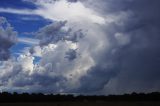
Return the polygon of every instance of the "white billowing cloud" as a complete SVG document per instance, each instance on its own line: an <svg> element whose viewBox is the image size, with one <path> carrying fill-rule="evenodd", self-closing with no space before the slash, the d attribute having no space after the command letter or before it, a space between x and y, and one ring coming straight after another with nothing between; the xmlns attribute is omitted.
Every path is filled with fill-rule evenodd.
<svg viewBox="0 0 160 106"><path fill-rule="evenodd" d="M42 55L42 50L40 46L34 46L34 47L30 49L30 51L34 56L41 57Z"/></svg>
<svg viewBox="0 0 160 106"><path fill-rule="evenodd" d="M26 85L28 85L28 84L33 82L31 81L30 80L30 76L33 72L34 63L33 65L33 63L34 57L30 56L22 55L22 54L16 59L12 58L6 61L2 61L1 63L1 67L0 70L1 68L0 82L1 86L0 89L3 91L14 91L21 92L21 89L23 93L26 89L27 91Z"/></svg>
<svg viewBox="0 0 160 106"><path fill-rule="evenodd" d="M9 61L3 61L5 62L1 61L0 63L1 67L0 68L1 72L0 77L3 78L1 77L6 77L10 75L10 74L7 73L11 73L12 70L14 65L13 64L11 60L7 60Z"/></svg>
<svg viewBox="0 0 160 106"><path fill-rule="evenodd" d="M73 43L72 41L66 41L66 43L69 47L69 48L74 50L78 49L78 47L77 43Z"/></svg>
<svg viewBox="0 0 160 106"><path fill-rule="evenodd" d="M57 46L58 45L53 44L49 44L47 45L42 47L38 45L31 48L30 48L29 52L33 54L33 55L39 57L43 57L41 56L49 52L54 51Z"/></svg>
<svg viewBox="0 0 160 106"><path fill-rule="evenodd" d="M24 72L25 71L31 73L33 72L34 64L33 63L34 57L28 54L29 55L23 54L21 54L17 59L17 61L22 68Z"/></svg>
<svg viewBox="0 0 160 106"><path fill-rule="evenodd" d="M35 33L37 38L39 39L40 45L33 46L30 50L26 50L26 53L20 55L18 58L16 63L19 63L23 71L23 72L18 75L19 76L29 77L27 79L13 78L10 82L13 87L15 86L15 88L23 85L28 87L30 91L37 91L43 90L43 92L73 92L82 87L83 85L80 79L88 75L88 73L92 72L92 68L99 64L100 60L104 54L111 46L109 40L103 27L106 26L105 17L102 17L100 14L89 8L87 8L80 2L68 2L64 0L50 2L46 2L45 0L40 1L32 2L39 6L38 9L34 10L27 12L23 12L27 15L31 11L31 14L36 14L53 21L53 23L42 28ZM31 39L21 38L20 37L19 41L30 44L38 43ZM38 64L34 64L34 56L37 56L41 58ZM10 10L11 13L23 14L22 10L17 10L13 12ZM35 86L39 86L37 90L35 90ZM51 91L46 89L52 89ZM0 9L1 13L3 11ZM26 88L22 89L25 90Z"/></svg>
<svg viewBox="0 0 160 106"><path fill-rule="evenodd" d="M64 42L58 42L56 45L58 46L52 51L46 52L46 53L42 55L42 58L40 62L40 66L43 67L48 67L46 70L53 74L58 76L62 76L66 78L67 80L66 88L68 86L72 87L69 89L73 89L74 87L78 87L78 85L76 85L80 82L78 82L79 78L87 73L88 69L94 65L94 62L90 54L83 52L85 53L81 55L83 56L78 56L75 60L71 61L65 58L66 54L66 52L71 48ZM49 67L48 66L50 63L51 65Z"/></svg>

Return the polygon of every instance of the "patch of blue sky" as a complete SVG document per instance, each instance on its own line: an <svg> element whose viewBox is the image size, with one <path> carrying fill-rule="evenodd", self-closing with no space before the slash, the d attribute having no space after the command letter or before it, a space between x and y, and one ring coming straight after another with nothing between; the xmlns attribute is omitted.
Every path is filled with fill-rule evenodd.
<svg viewBox="0 0 160 106"><path fill-rule="evenodd" d="M39 16L35 15L20 15L16 14L4 13L0 13L0 17L1 16L5 17L14 28L14 29L20 33L29 32L34 32L38 30L40 28L52 22L50 21L45 19Z"/></svg>
<svg viewBox="0 0 160 106"><path fill-rule="evenodd" d="M24 38L22 37L29 38L33 38L34 40L34 36L31 34L29 33L35 32L40 28L51 23L51 21L47 20L40 16L36 15L22 15L18 14L4 13L0 13L0 16L5 17L11 25L11 26L15 28L13 29L18 32L18 38ZM23 0L0 0L0 8L7 8L24 9L35 9L38 7L33 4L28 2L24 2ZM20 52L21 54L24 48L33 46L34 45L30 45L22 42L19 42L14 45L14 46L10 48L11 55L15 57L18 57ZM35 57L34 63L37 63L40 59L40 57ZM24 34L27 33L29 34Z"/></svg>
<svg viewBox="0 0 160 106"><path fill-rule="evenodd" d="M22 51L25 47L29 47L29 45L22 43L17 43L12 47L10 49L11 55L15 57L19 56L20 53L22 53Z"/></svg>
<svg viewBox="0 0 160 106"><path fill-rule="evenodd" d="M20 56L19 55L24 51L22 50L26 47L29 47L29 45L22 43L16 43L18 44L14 44L16 45L14 46L10 49L11 55L11 56L16 58ZM35 56L34 59L33 63L36 64L38 64L41 59L41 57L39 57Z"/></svg>
<svg viewBox="0 0 160 106"><path fill-rule="evenodd" d="M22 38L24 37L29 38L33 38L34 40L34 36L31 34L29 34L29 33L34 32L35 32L40 28L51 23L50 21L43 18L39 16L33 15L21 15L6 13L0 13L0 16L2 16L6 18L11 25L13 28L14 26L14 30L18 32L18 38ZM18 53L26 47L29 47L33 45L31 45L25 44L21 42L19 42L10 49L12 54L16 56L17 54ZM28 34L26 34L24 33L28 33Z"/></svg>
<svg viewBox="0 0 160 106"><path fill-rule="evenodd" d="M30 9L34 9L38 7L33 4L28 2L24 2L23 0L0 0L0 7L3 8L10 8L23 9L27 8Z"/></svg>
<svg viewBox="0 0 160 106"><path fill-rule="evenodd" d="M36 64L38 64L40 62L41 58L42 57L39 57L35 56L34 59L33 63Z"/></svg>

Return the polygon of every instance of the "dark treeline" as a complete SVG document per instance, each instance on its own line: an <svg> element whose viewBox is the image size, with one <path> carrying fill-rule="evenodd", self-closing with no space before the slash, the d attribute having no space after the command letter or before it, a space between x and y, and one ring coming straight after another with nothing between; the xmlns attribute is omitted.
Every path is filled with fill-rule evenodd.
<svg viewBox="0 0 160 106"><path fill-rule="evenodd" d="M97 95L88 96L78 95L80 96L68 95L62 95L58 94L54 95L53 94L45 95L41 93L37 94L32 93L34 94L22 93L23 94L14 93L2 92L4 93L0 93L0 102L56 102L63 101L61 102L66 101L94 101L92 102L101 101L160 101L160 92L155 92L146 94L144 93L138 93L138 94L136 93L120 95L116 95L102 96L95 96Z"/></svg>

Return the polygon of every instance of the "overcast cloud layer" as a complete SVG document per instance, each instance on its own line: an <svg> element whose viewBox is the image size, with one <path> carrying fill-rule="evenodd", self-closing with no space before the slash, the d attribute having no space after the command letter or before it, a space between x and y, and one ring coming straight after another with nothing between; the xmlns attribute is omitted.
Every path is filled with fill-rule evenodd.
<svg viewBox="0 0 160 106"><path fill-rule="evenodd" d="M34 4L38 7L34 10L28 9L22 10L7 8L0 8L0 12L5 12L14 14L31 15L38 15L48 20L52 21L52 23L41 28L37 31L31 33L34 35L37 42L31 48L24 48L24 52L17 57L9 57L9 49L17 40L16 33L5 19L6 18L0 18L0 61L1 61L0 87L2 90L22 92L62 93L71 93L94 94L114 94L134 92L144 92L159 91L160 89L160 32L160 18L159 9L160 1L158 0L150 1L152 0L75 0L30 0L29 2ZM34 63L35 57L41 58L38 63ZM6 29L3 25L3 22L7 22ZM26 42L27 39L19 39L22 40ZM2 57L3 54L7 57ZM23 2L28 2L27 0Z"/></svg>

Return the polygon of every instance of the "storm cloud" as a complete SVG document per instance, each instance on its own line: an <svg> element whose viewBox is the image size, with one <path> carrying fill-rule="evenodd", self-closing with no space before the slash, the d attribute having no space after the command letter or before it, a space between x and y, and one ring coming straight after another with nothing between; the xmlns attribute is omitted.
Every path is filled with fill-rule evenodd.
<svg viewBox="0 0 160 106"><path fill-rule="evenodd" d="M38 31L34 32L35 38L39 39L40 43L39 44L28 49L26 49L26 53L22 54L15 60L10 60L1 63L3 66L3 74L0 78L3 85L2 89L5 90L21 92L35 92L52 93L56 92L87 94L114 94L136 92L143 92L160 91L160 43L159 45L160 37L160 24L159 20L160 18L159 9L160 1L158 0L151 1L151 0L98 0L63 0L51 2L53 0L43 1L30 1L39 7L34 10L25 10L25 12L29 11L33 14L40 15L45 19L49 19L52 23L41 28ZM2 49L7 51L12 46L12 41L9 40L9 46L1 47ZM35 57L39 57L40 61L36 64L34 62ZM23 10L19 10L18 13L23 14ZM2 41L8 42L8 39ZM10 64L11 68L6 65Z"/></svg>
<svg viewBox="0 0 160 106"><path fill-rule="evenodd" d="M134 16L130 18L133 19L125 23L125 27L120 31L125 35L130 36L130 43L123 47L118 48L117 52L120 60L118 64L122 67L119 67L120 73L107 84L106 85L105 91L107 91L111 93L116 93L131 92L135 91L136 92L144 92L159 91L160 88L159 81L160 80L158 76L160 74L159 67L160 69L159 57L160 57L159 53L160 45L159 47L160 32L159 30L160 26L159 22L160 14L158 13L159 7L160 2L157 0L153 2L148 0L143 0L139 1L132 1L129 7L128 8L134 15Z"/></svg>

